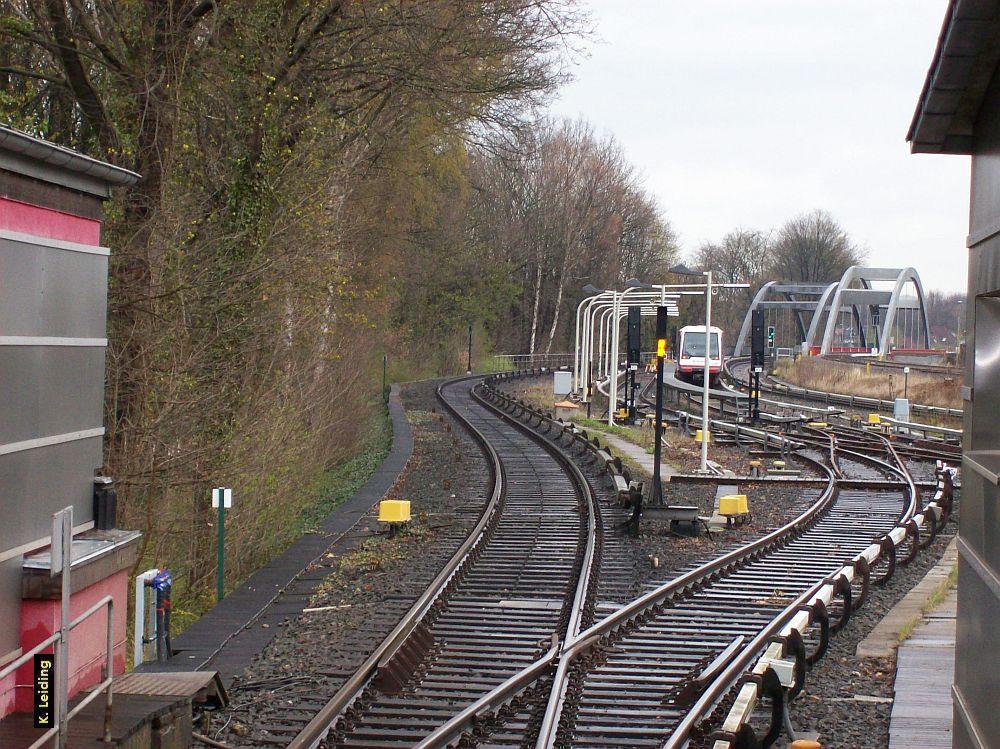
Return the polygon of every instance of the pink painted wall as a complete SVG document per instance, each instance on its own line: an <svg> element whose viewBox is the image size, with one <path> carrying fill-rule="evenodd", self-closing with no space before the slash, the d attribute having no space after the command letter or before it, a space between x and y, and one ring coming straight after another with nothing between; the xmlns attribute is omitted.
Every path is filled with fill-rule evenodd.
<svg viewBox="0 0 1000 749"><path fill-rule="evenodd" d="M100 681L105 656L107 610L94 614L74 629L70 636L70 696ZM124 673L126 660L125 648L128 582L128 570L123 570L74 594L71 599L70 618L75 618L106 595L112 596L114 604L114 674ZM60 602L56 600L21 600L21 647L26 651L44 640L58 629L60 617ZM12 711L32 711L33 665L30 661L16 672L16 682L12 678L0 684L0 718Z"/></svg>
<svg viewBox="0 0 1000 749"><path fill-rule="evenodd" d="M95 220L81 217L25 203L0 196L0 229L89 245L100 245L101 222Z"/></svg>

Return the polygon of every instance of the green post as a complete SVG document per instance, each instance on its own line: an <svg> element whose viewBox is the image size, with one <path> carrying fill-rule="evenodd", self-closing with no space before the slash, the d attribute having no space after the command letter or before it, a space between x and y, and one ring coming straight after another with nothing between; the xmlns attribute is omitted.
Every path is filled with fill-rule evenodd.
<svg viewBox="0 0 1000 749"><path fill-rule="evenodd" d="M225 490L221 487L212 491L214 492L218 503L218 523L217 546L217 601L221 601L224 597L224 575L225 509Z"/></svg>

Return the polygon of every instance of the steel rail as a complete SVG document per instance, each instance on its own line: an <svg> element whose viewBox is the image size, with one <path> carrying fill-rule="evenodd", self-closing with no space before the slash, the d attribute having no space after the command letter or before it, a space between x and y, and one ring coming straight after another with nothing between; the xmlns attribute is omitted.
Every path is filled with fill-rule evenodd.
<svg viewBox="0 0 1000 749"><path fill-rule="evenodd" d="M669 749L679 749L689 740L691 731L702 718L732 687L735 682L778 632L787 626L800 610L804 603L813 599L823 587L833 585L833 579L842 576L842 570L819 581L797 598L779 614L744 648L721 671L701 695L697 702L674 729L670 738L663 746ZM900 488L907 501L900 513L897 524L907 524L913 517L916 509L917 495L915 485L902 460L889 440L880 435L865 435L879 442L883 448L894 460L898 468L885 461L855 451L837 447L835 435L816 430L829 445L831 465L838 481L844 475L836 459L837 451L856 460L872 464L899 477ZM554 726L557 716L552 716L542 729L549 732L540 736L537 747L548 747L554 744L556 730ZM567 643L560 667L581 647L583 643ZM584 639L588 633L584 633L580 639Z"/></svg>
<svg viewBox="0 0 1000 749"><path fill-rule="evenodd" d="M568 473L584 497L589 508L586 536L587 540L581 564L581 574L578 580L566 630L566 638L576 634L581 626L593 569L597 561L596 546L598 504L589 483L578 466L550 439L534 431L493 404L474 390L472 395L480 404L489 409L501 418L519 429L544 447Z"/></svg>
<svg viewBox="0 0 1000 749"><path fill-rule="evenodd" d="M796 537L813 524L834 499L837 477L834 471L821 463L811 461L827 474L827 486L818 499L800 516L768 534L682 575L635 600L576 636L567 638L562 647L548 703L542 719L536 744L536 749L546 749L555 745L560 717L564 705L569 678L569 669L576 658L596 645L607 636L663 601L672 594L752 555L768 546ZM743 433L751 433L766 443L768 434L759 430L747 430ZM745 658L749 661L755 655L752 650ZM518 678L521 689L526 684ZM785 443L784 438L778 437L779 443ZM450 731L450 739L457 735Z"/></svg>
<svg viewBox="0 0 1000 749"><path fill-rule="evenodd" d="M889 569L885 578L891 576L895 563L895 548L902 544L908 533L900 533L903 526L908 530L916 526L919 535L919 525L930 512L932 516L931 538L935 533L934 520L945 520L952 501L953 468L939 470L938 489L933 500L915 515L916 489L908 471L891 444L886 444L889 453L900 467L894 471L903 475L910 500L900 517L897 527L857 555L839 571L829 576L827 580L855 574L859 563L867 570L884 556L888 556ZM720 730L716 732L713 749L729 749L736 745L759 745L753 731L748 729L747 722L762 691L766 691L769 675L772 699L784 702L787 693L793 685L782 684L774 669L774 660L765 655L758 662L753 671L757 681L746 681ZM803 629L811 624L816 606L825 611L825 602L817 590L800 610L797 620L791 621L780 630L786 643L797 637L801 643ZM776 724L784 708L777 704L772 710L772 726L762 744L768 746L780 729ZM700 712L704 714L716 704L722 695L717 695L715 700L709 700L706 695ZM785 655L785 646L775 643L767 650L780 658ZM674 749L679 745L667 742L663 749ZM805 681L805 669L797 678ZM919 540L919 536L914 541L914 554ZM796 692L802 687L800 683L794 686ZM859 454L848 451L854 459Z"/></svg>
<svg viewBox="0 0 1000 749"><path fill-rule="evenodd" d="M781 381L776 380L770 384L761 383L761 389L777 393L788 393L809 399L855 407L859 406L872 407L891 412L895 406L893 401L870 397L813 390ZM961 418L964 413L963 409L958 409L935 406L927 404L911 403L910 407L912 411ZM742 366L749 363L749 359L745 357L729 358L724 362L723 371L732 378L746 384L741 377L736 376L732 368L736 366Z"/></svg>
<svg viewBox="0 0 1000 749"><path fill-rule="evenodd" d="M453 576L484 537L485 531L497 512L503 492L505 479L498 454L477 428L463 418L442 395L442 389L447 385L475 377L459 377L442 383L437 387L437 397L449 412L464 425L486 455L493 486L490 498L481 516L466 539L391 632L354 673L288 745L287 749L314 749L325 736L345 710L353 703L377 673L380 665L401 647L410 636Z"/></svg>
<svg viewBox="0 0 1000 749"><path fill-rule="evenodd" d="M745 672L750 664L770 642L791 620L808 601L812 600L824 586L832 584L832 580L840 576L843 571L838 571L816 583L792 602L761 631L719 675L703 693L677 726L667 741L662 745L662 749L681 749L688 742L692 731L703 718L733 686L738 678ZM848 453L852 458L876 463L900 476L907 487L908 501L899 522L904 523L910 520L914 512L917 494L912 479L886 439L887 446L896 459L900 467L895 467L884 461L852 451L837 448L835 439L831 436L831 459L839 452Z"/></svg>
<svg viewBox="0 0 1000 749"><path fill-rule="evenodd" d="M598 505L588 482L579 467L567 457L554 441L530 429L530 423L526 426L474 390L471 394L476 401L544 446L563 467L586 498L589 507L586 545L581 563L580 572L564 635L569 639L577 634L582 623L594 567L597 561L596 546ZM553 633L552 645L546 654L514 675L453 717L415 745L414 749L438 749L448 746L474 727L484 716L494 712L546 674L557 659L560 651L560 638ZM496 376L486 379L488 386Z"/></svg>
<svg viewBox="0 0 1000 749"><path fill-rule="evenodd" d="M599 643L641 613L662 602L672 594L752 555L769 545L774 546L798 536L815 522L832 503L841 474L835 459L835 452L872 464L901 477L900 488L910 498L900 515L900 525L913 520L917 500L916 487L893 445L880 435L865 435L878 441L896 462L899 468L877 458L837 446L834 434L816 431L829 441L833 469L816 462L827 475L828 484L822 495L799 517L761 538L680 576L641 597L582 632L568 635L560 650L556 640L543 658L539 659L451 719L418 745L422 749L445 746L459 738L483 716L508 701L516 694L549 673L554 661L558 662L536 747L551 747L555 743L559 718L564 704L569 668L574 659ZM772 639L800 614L804 604L816 598L824 588L834 589L844 571L840 571L817 582L787 606L764 627L750 643L742 647L735 643L728 648L726 657L719 656L702 676L707 681L699 698L671 736L665 747L680 747L704 712L716 704ZM537 417L540 426L545 416L535 412L528 417ZM507 419L517 424L515 419L493 407ZM522 414L529 411L521 402ZM576 592L580 597L581 579Z"/></svg>
<svg viewBox="0 0 1000 749"><path fill-rule="evenodd" d="M598 644L601 640L674 594L733 564L743 561L765 548L796 537L812 525L834 500L836 481L833 471L820 463L815 463L828 474L828 484L817 500L800 516L760 538L731 551L695 569L681 575L638 598L589 628L576 637L564 644L555 681L566 680L572 662ZM548 706L540 728L536 749L545 749L555 746L559 720L565 700L557 697L553 689L553 699Z"/></svg>
<svg viewBox="0 0 1000 749"><path fill-rule="evenodd" d="M506 483L502 460L487 438L444 397L443 390L449 385L482 377L475 375L446 380L437 387L437 397L444 406L469 432L487 455L494 486L487 506L467 538L392 631L351 677L288 745L288 749L314 749L380 671L403 646L486 535L486 531L501 510ZM553 444L508 415L477 393L474 387L470 394L476 402L541 445L566 471L588 510L580 570L567 622L566 633L575 633L581 625L589 588L589 582L596 560L596 522L597 504L589 485L579 468ZM546 670L546 661L555 657L560 638L553 633L554 641L549 652L460 712L420 742L421 747L444 746L491 709L497 709Z"/></svg>

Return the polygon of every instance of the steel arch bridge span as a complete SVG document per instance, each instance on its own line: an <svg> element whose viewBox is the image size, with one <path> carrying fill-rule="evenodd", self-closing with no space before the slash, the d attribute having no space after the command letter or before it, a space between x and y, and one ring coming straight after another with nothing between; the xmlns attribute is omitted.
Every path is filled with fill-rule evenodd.
<svg viewBox="0 0 1000 749"><path fill-rule="evenodd" d="M909 312L903 320L901 339L918 342L926 349L930 349L930 332L923 287L915 268L878 268L862 266L850 266L838 281L823 283L790 283L770 280L760 288L749 306L734 347L734 355L748 354L747 344L753 310L787 310L792 312L800 343L810 350L817 348L823 356L835 350L838 330L850 329L851 346L867 350L875 350L878 355L888 355L894 346L901 309ZM890 283L891 289L875 288L875 283ZM913 294L907 294L907 284L913 284ZM848 326L842 325L846 314L849 320Z"/></svg>
<svg viewBox="0 0 1000 749"><path fill-rule="evenodd" d="M794 326L798 331L800 341L812 346L817 332L822 310L826 308L830 297L837 287L838 283L790 283L775 281L769 281L762 286L752 300L737 337L734 349L734 356L741 356L749 352L748 343L753 311L784 310L791 311L794 316Z"/></svg>

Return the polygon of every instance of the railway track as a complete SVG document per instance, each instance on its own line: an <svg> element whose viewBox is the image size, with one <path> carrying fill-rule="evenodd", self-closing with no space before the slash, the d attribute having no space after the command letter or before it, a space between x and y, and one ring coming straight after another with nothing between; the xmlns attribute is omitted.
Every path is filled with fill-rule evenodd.
<svg viewBox="0 0 1000 749"><path fill-rule="evenodd" d="M827 358L840 363L853 366L864 366L869 365L873 368L899 372L905 367L909 367L911 371L947 377L956 377L961 378L963 374L961 367L953 364L921 364L897 361L889 359L879 360L866 357L853 357L849 355L828 355Z"/></svg>
<svg viewBox="0 0 1000 749"><path fill-rule="evenodd" d="M898 432L893 437L895 449L901 455L915 462L915 469L921 473L919 480L931 480L936 461L945 461L957 465L961 459L961 447L960 438L934 439ZM807 413L815 419L832 422L828 430L837 435L846 446L874 450L879 453L885 453L879 440L873 440L870 433L857 427L858 419L852 419L841 411L836 411L824 413L813 408L806 408ZM748 390L748 362L741 359L734 364L727 362L727 375L738 388ZM798 404L762 399L762 413L770 413L777 416L794 412L799 408ZM927 406L923 408L941 411L956 411ZM863 405L860 401L872 399L856 399L854 406ZM762 390L772 386L762 381ZM735 412L730 407L729 414L735 416ZM807 403L812 399L802 397ZM849 399L855 396L842 396ZM724 403L721 408L726 411ZM875 407L873 403L867 407Z"/></svg>
<svg viewBox="0 0 1000 749"><path fill-rule="evenodd" d="M760 539L686 571L600 621L564 645L536 747L683 746L755 658L775 647L772 637L781 636L803 646L789 656L783 643L780 654L790 664L787 691L800 689L805 670L823 654L829 632L838 630L864 601L873 575L882 581L892 575L898 560L911 561L922 543L920 533L932 536L945 520L951 497L946 478L938 494L941 511L920 509L918 493L902 459L888 442L881 443L891 463L838 446L836 436L826 434L827 450L801 450L797 457L827 474L827 486L800 517ZM493 397L511 402L497 392ZM820 460L829 454L829 466Z"/></svg>
<svg viewBox="0 0 1000 749"><path fill-rule="evenodd" d="M893 413L894 401L863 396L822 392L778 381L768 377L762 377L761 391L810 403L819 403L825 406L840 406L871 411ZM961 419L964 410L916 403L910 403L911 414L948 419ZM724 370L729 378L737 382L744 388L749 388L749 358L744 357L725 361Z"/></svg>
<svg viewBox="0 0 1000 749"><path fill-rule="evenodd" d="M438 390L441 401L474 435L490 461L493 492L484 514L470 537L400 623L363 666L288 745L293 748L316 746L322 738L328 747L410 747L551 650L554 643L578 631L584 615L590 569L598 543L594 495L578 468L543 440L486 404L474 391L477 378L446 383ZM509 728L511 742L520 744L532 718L530 709L518 731Z"/></svg>
<svg viewBox="0 0 1000 749"><path fill-rule="evenodd" d="M563 659L578 661L565 692L574 696L560 708L560 723L539 746L606 747L616 746L681 747L691 738L707 708L721 698L732 684L722 675L738 676L740 661L745 663L807 600L818 595L809 616L822 633L811 637L813 645L790 669L801 685L804 669L822 655L829 631L839 629L867 596L872 561L863 556L874 538L884 537L912 517L917 506L916 491L903 467L838 449L833 439L829 440L833 467L823 465L813 456L799 455L826 472L829 482L809 509L793 522L758 541L687 572L635 604L623 621L620 615L594 627L566 649ZM871 479L880 483L878 491L859 487ZM703 709L691 709L698 697ZM841 488L840 482L849 481L852 488ZM897 484L894 488L883 488L886 481ZM851 561L845 574L845 558Z"/></svg>
<svg viewBox="0 0 1000 749"><path fill-rule="evenodd" d="M905 462L891 444L873 435L839 435L816 430L794 445L793 459L826 477L826 486L814 489L806 510L792 521L747 544L727 550L618 605L594 607L602 562L602 541L612 545L613 526L627 513L602 509L580 468L567 455L608 473L622 497L628 497L628 474L595 439L505 394L503 376L487 379L479 393L468 379L444 385L440 397L477 436L493 464L494 494L476 530L387 640L290 744L295 749L314 746L363 747L525 746L552 747L684 746L729 712L715 747L732 746L751 729L753 710L763 698L782 704L800 690L808 668L822 656L829 638L865 600L871 582L890 578L897 564L908 562L946 520L950 504L950 475L942 472L934 501L924 508ZM780 717L774 708L769 733L780 729ZM793 446L786 437L770 435L789 451Z"/></svg>

